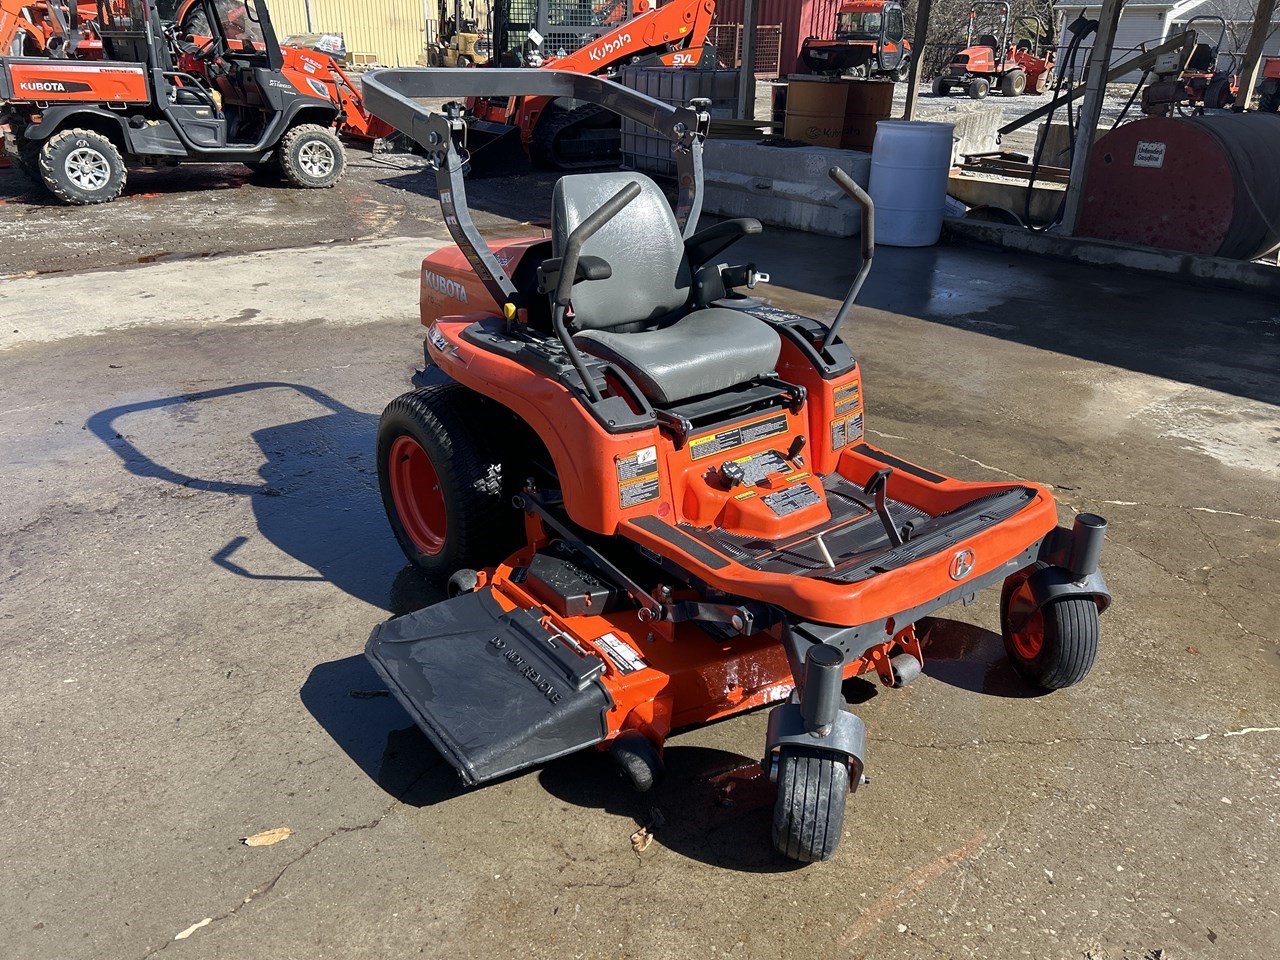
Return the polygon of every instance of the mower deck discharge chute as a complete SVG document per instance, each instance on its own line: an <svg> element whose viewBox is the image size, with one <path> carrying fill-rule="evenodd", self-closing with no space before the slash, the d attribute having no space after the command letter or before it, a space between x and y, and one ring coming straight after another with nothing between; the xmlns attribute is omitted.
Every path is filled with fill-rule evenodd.
<svg viewBox="0 0 1280 960"><path fill-rule="evenodd" d="M779 852L802 861L830 859L839 840L846 798L863 780L865 730L842 697L843 680L873 671L890 688L912 682L924 664L916 621L987 586L1002 585L1002 631L1013 663L1030 682L1046 689L1071 685L1086 676L1097 654L1099 615L1111 598L1097 566L1106 522L1089 514L1058 528L1054 498L1039 484L959 482L888 454L864 441L861 371L836 329L849 315L874 253L871 201L843 172L831 176L864 207L863 266L830 327L736 292L766 278L753 264L727 265L721 255L737 238L761 232L757 220L732 220L698 230L707 103L671 107L603 79L548 70L382 70L364 78L372 110L422 145L436 170L443 212L457 246L426 258L421 276L426 367L383 415L378 436L379 479L391 526L410 561L449 586L450 599L377 627L366 655L422 729L470 785L596 744L608 749L640 790L657 779L668 732L773 703L761 756L778 789L772 837ZM435 114L415 101L465 95L566 97L603 106L647 125L672 142L680 186L674 214L662 192L642 174L616 172L566 176L555 186L551 234L487 247L468 215L463 180L465 121L460 103Z"/></svg>

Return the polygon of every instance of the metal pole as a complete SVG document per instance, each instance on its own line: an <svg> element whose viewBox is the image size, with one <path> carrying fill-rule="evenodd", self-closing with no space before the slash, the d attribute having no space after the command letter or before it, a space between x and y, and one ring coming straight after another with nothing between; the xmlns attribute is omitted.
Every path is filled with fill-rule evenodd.
<svg viewBox="0 0 1280 960"><path fill-rule="evenodd" d="M906 99L903 120L913 120L917 104L918 88L923 63L932 4L932 0L919 0L912 46L910 68L907 83Z"/></svg>
<svg viewBox="0 0 1280 960"><path fill-rule="evenodd" d="M1066 196L1062 230L1065 235L1074 236L1077 228L1083 189L1087 174L1091 149L1104 102L1109 65L1114 45L1117 26L1124 0L1103 0L1098 29L1091 52L1086 90L1077 127L1077 133Z"/></svg>
<svg viewBox="0 0 1280 960"><path fill-rule="evenodd" d="M758 0L743 0L743 18L741 40L741 58L737 112L739 119L755 120L755 45L757 32Z"/></svg>
<svg viewBox="0 0 1280 960"><path fill-rule="evenodd" d="M1237 112L1246 110L1257 84L1263 46L1272 29L1271 22L1275 7L1276 0L1259 0L1250 36L1239 75L1239 93L1235 108Z"/></svg>

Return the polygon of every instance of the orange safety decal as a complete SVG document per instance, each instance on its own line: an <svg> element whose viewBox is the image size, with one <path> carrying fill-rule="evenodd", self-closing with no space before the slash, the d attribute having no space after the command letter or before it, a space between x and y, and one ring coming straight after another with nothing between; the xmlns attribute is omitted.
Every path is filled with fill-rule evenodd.
<svg viewBox="0 0 1280 960"><path fill-rule="evenodd" d="M766 418L689 440L690 459L696 460L715 455L758 440L784 433L789 429L786 414L779 414Z"/></svg>
<svg viewBox="0 0 1280 960"><path fill-rule="evenodd" d="M615 457L615 464L619 488L620 507L624 509L658 499L660 495L660 482L658 474L656 446L648 446L626 455Z"/></svg>
<svg viewBox="0 0 1280 960"><path fill-rule="evenodd" d="M861 402L860 389L860 381L855 381L836 390L833 397L836 415L847 413L859 407Z"/></svg>

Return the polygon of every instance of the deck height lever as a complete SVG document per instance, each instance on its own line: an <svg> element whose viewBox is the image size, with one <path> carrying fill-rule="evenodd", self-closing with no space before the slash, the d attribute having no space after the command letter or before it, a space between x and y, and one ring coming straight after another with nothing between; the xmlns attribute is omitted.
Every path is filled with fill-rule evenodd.
<svg viewBox="0 0 1280 960"><path fill-rule="evenodd" d="M901 546L905 541L903 534L896 525L887 505L887 481L893 472L893 467L884 467L876 472L867 482L863 489L864 494L875 497L875 508L890 541L895 546Z"/></svg>

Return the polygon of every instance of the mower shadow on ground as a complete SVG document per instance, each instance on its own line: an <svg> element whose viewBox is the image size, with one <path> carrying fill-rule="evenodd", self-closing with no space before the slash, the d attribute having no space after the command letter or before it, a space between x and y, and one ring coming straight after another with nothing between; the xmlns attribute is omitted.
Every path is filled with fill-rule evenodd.
<svg viewBox="0 0 1280 960"><path fill-rule="evenodd" d="M330 737L367 776L393 798L414 806L429 806L455 797L465 789L458 777L388 691L362 654L315 665L299 692L301 702Z"/></svg>
<svg viewBox="0 0 1280 960"><path fill-rule="evenodd" d="M251 537L235 536L211 549L210 560L217 566L247 580L327 582L364 601L396 614L420 608L443 597L406 566L382 513L373 455L377 416L356 411L313 387L283 382L255 382L130 403L100 411L88 419L87 428L121 459L126 470L137 477L162 480L187 489L245 497L249 500L260 536L296 563L278 557ZM138 420L122 421L140 414L161 414L165 426L177 421L181 428L198 427L202 404L278 390L294 391L323 408L323 415L255 427L250 434L264 456L255 482L197 477L168 465L182 460L182 429L166 434L161 446L152 439L154 458L119 430L138 428ZM153 423L142 428L153 434Z"/></svg>
<svg viewBox="0 0 1280 960"><path fill-rule="evenodd" d="M1031 687L1017 673L1007 657L1000 634L976 625L939 617L925 617L917 625L918 633L923 637L924 673L933 679L962 690L1010 699L1023 699L1043 696L1046 692Z"/></svg>
<svg viewBox="0 0 1280 960"><path fill-rule="evenodd" d="M661 782L646 795L635 791L607 755L595 750L587 750L548 764L538 774L541 785L553 796L580 807L598 809L617 816L630 818L635 830L643 827L653 834L653 844L697 861L721 868L753 873L791 872L806 865L782 857L759 838L769 836L776 790L773 784L764 777L756 760L718 749L668 743L664 752L665 773ZM642 856L653 856L652 846Z"/></svg>

